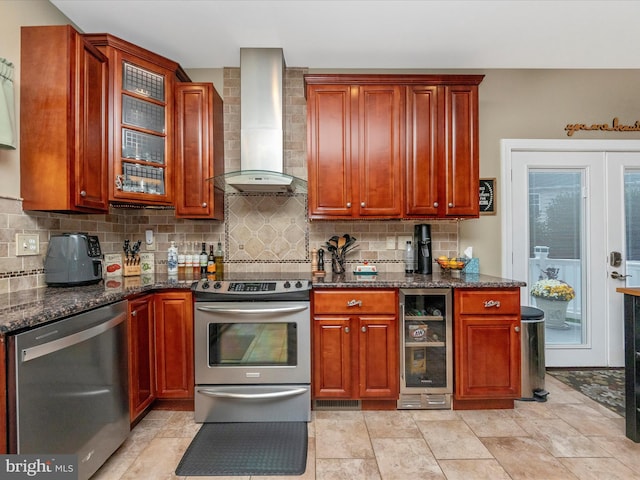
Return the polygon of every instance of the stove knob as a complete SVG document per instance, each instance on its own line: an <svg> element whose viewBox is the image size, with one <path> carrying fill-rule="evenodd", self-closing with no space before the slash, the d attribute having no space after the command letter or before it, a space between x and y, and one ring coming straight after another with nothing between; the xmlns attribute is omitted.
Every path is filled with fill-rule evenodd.
<svg viewBox="0 0 640 480"><path fill-rule="evenodd" d="M216 282L214 285L214 289L220 289L222 286L223 285L219 282Z"/></svg>
<svg viewBox="0 0 640 480"><path fill-rule="evenodd" d="M302 288L302 283L299 281L297 281L295 285L296 288L298 289Z"/></svg>
<svg viewBox="0 0 640 480"><path fill-rule="evenodd" d="M284 285L283 286L283 287L288 289L288 287L289 289L291 285L289 281L285 281Z"/></svg>
<svg viewBox="0 0 640 480"><path fill-rule="evenodd" d="M202 284L202 289L205 290L209 289L210 287L210 285L208 281L204 281Z"/></svg>

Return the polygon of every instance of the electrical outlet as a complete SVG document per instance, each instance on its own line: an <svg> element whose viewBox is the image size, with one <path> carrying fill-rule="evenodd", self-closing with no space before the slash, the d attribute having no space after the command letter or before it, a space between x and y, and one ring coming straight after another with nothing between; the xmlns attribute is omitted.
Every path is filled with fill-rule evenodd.
<svg viewBox="0 0 640 480"><path fill-rule="evenodd" d="M145 245L146 251L155 251L156 247L155 238L153 230L147 229L149 230L145 230Z"/></svg>
<svg viewBox="0 0 640 480"><path fill-rule="evenodd" d="M39 244L39 238L38 234L16 234L16 256L20 256L37 255L40 253Z"/></svg>
<svg viewBox="0 0 640 480"><path fill-rule="evenodd" d="M411 241L413 244L413 237L411 236L398 236L398 249L403 250L405 249L407 240L408 241Z"/></svg>
<svg viewBox="0 0 640 480"><path fill-rule="evenodd" d="M396 246L395 236L387 236L386 239L386 249L389 250L395 250Z"/></svg>

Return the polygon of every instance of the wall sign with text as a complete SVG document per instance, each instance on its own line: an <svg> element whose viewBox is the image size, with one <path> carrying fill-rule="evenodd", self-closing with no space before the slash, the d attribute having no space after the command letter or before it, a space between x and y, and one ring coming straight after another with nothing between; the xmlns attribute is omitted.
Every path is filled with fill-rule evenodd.
<svg viewBox="0 0 640 480"><path fill-rule="evenodd" d="M479 179L479 210L481 215L492 215L496 214L496 203L497 199L496 182L496 178L490 179Z"/></svg>

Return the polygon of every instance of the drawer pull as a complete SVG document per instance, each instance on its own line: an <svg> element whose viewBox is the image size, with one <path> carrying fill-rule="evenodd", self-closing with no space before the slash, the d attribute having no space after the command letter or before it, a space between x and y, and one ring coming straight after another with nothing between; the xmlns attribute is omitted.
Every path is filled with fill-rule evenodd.
<svg viewBox="0 0 640 480"><path fill-rule="evenodd" d="M357 300L353 299L347 302L347 307L351 307L358 306L362 307L362 300Z"/></svg>
<svg viewBox="0 0 640 480"><path fill-rule="evenodd" d="M489 308L494 307L499 308L501 304L500 301L492 300L488 300L484 302L484 306L485 308Z"/></svg>

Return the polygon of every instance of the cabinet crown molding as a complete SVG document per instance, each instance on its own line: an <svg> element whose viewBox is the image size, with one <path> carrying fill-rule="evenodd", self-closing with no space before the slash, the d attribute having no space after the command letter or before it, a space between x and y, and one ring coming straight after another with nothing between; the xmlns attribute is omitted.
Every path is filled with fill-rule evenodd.
<svg viewBox="0 0 640 480"><path fill-rule="evenodd" d="M343 84L356 85L379 84L410 85L419 85L423 84L440 85L479 85L484 78L484 75L444 74L304 74L305 85L326 84Z"/></svg>

